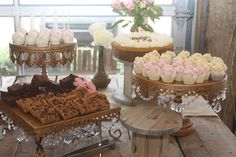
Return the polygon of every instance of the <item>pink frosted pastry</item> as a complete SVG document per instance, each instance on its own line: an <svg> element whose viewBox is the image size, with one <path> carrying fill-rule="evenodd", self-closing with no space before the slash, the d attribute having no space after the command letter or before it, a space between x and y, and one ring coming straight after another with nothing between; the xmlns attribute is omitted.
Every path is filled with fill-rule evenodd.
<svg viewBox="0 0 236 157"><path fill-rule="evenodd" d="M142 76L147 77L148 75L147 74L147 70L151 68L153 66L151 62L148 62L143 64L142 72Z"/></svg>
<svg viewBox="0 0 236 157"><path fill-rule="evenodd" d="M161 77L162 81L166 83L170 83L174 82L176 76L176 72L174 68L173 67L173 66L166 64L166 65L162 67L161 73Z"/></svg>
<svg viewBox="0 0 236 157"><path fill-rule="evenodd" d="M190 85L194 84L197 78L197 76L194 71L190 68L185 68L182 75L184 84L186 84Z"/></svg>
<svg viewBox="0 0 236 157"><path fill-rule="evenodd" d="M62 39L62 32L58 29L53 29L50 34L50 43L53 45L59 45Z"/></svg>
<svg viewBox="0 0 236 157"><path fill-rule="evenodd" d="M147 72L146 72L148 76L149 79L155 81L160 79L161 71L161 69L157 66L154 66L150 67L148 70L147 68Z"/></svg>
<svg viewBox="0 0 236 157"><path fill-rule="evenodd" d="M74 36L73 32L68 29L64 29L62 33L62 39L64 43L73 43Z"/></svg>
<svg viewBox="0 0 236 157"><path fill-rule="evenodd" d="M38 36L36 42L37 47L48 47L49 40L49 36L47 32L41 32Z"/></svg>
<svg viewBox="0 0 236 157"><path fill-rule="evenodd" d="M198 83L203 83L206 75L205 72L205 71L204 67L200 66L196 66L193 70L195 73L196 75L197 73L197 77L195 82Z"/></svg>
<svg viewBox="0 0 236 157"><path fill-rule="evenodd" d="M138 74L142 74L142 70L144 62L142 57L136 57L134 63L134 72Z"/></svg>
<svg viewBox="0 0 236 157"><path fill-rule="evenodd" d="M179 60L175 60L173 64L172 64L176 71L176 74L175 81L182 81L182 75L184 68L184 60L182 59L177 59Z"/></svg>

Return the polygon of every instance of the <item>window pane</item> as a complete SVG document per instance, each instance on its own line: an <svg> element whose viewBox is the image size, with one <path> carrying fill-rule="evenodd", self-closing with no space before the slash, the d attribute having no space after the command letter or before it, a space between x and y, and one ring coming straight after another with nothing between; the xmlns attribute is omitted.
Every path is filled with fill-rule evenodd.
<svg viewBox="0 0 236 157"><path fill-rule="evenodd" d="M0 6L1 4L5 5L9 5L13 4L13 0L0 0Z"/></svg>
<svg viewBox="0 0 236 157"><path fill-rule="evenodd" d="M14 32L14 19L10 17L0 17L1 28L0 31L0 66L2 69L2 74L5 75L11 75L15 73L16 66L10 61L9 52L9 42L13 41L11 37Z"/></svg>
<svg viewBox="0 0 236 157"><path fill-rule="evenodd" d="M94 1L90 0L20 0L20 4L27 5L34 5L38 4L45 5L69 5L74 4L81 5L85 5L102 4L111 4L112 0L98 0Z"/></svg>
<svg viewBox="0 0 236 157"><path fill-rule="evenodd" d="M173 0L155 0L156 5L157 4L164 5L169 5L173 4Z"/></svg>
<svg viewBox="0 0 236 157"><path fill-rule="evenodd" d="M172 28L172 18L169 16L161 16L159 20L155 20L155 23L153 23L149 18L149 23L153 28L155 32L166 34L171 36L172 30L171 32Z"/></svg>

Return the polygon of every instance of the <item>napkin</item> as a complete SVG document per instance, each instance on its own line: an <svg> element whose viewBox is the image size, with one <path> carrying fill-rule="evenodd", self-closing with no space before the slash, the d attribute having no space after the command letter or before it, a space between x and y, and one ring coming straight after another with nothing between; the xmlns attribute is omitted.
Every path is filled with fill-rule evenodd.
<svg viewBox="0 0 236 157"><path fill-rule="evenodd" d="M189 105L185 105L184 109L182 113L183 116L187 116L191 117L192 116L218 116L213 110L211 107L203 97L199 96L199 97L195 99L192 103L189 103ZM190 101L188 100L182 100L185 101Z"/></svg>

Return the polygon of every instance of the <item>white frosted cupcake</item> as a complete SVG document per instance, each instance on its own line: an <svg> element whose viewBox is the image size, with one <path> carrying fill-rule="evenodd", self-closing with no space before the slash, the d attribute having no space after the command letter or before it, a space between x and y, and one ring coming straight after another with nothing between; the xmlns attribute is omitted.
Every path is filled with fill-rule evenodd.
<svg viewBox="0 0 236 157"><path fill-rule="evenodd" d="M161 78L163 82L168 83L173 83L175 79L176 75L176 72L174 68L170 65L166 64L163 68L162 66L161 74Z"/></svg>
<svg viewBox="0 0 236 157"><path fill-rule="evenodd" d="M203 57L207 62L211 62L212 58L211 54L209 53L207 53L203 55Z"/></svg>
<svg viewBox="0 0 236 157"><path fill-rule="evenodd" d="M218 81L224 79L226 74L224 68L221 64L214 64L216 65L212 66L211 71L211 76L212 80Z"/></svg>
<svg viewBox="0 0 236 157"><path fill-rule="evenodd" d="M12 40L14 45L23 45L25 42L25 37L23 33L19 32L15 32L12 36Z"/></svg>
<svg viewBox="0 0 236 157"><path fill-rule="evenodd" d="M54 45L59 45L62 39L62 34L61 30L57 29L53 29L50 34L50 39L49 39L51 44Z"/></svg>

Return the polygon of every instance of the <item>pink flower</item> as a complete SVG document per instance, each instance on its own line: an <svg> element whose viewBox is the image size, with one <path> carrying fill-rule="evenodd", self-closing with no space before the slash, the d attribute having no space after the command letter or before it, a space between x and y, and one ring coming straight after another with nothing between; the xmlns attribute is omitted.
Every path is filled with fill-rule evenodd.
<svg viewBox="0 0 236 157"><path fill-rule="evenodd" d="M113 0L112 5L113 8L119 10L122 8L120 0Z"/></svg>
<svg viewBox="0 0 236 157"><path fill-rule="evenodd" d="M77 85L77 89L81 87L85 87L86 88L90 91L96 91L96 87L95 86L92 82L93 81L88 81L81 77L82 78L78 77L80 78L75 78L74 83L73 83L76 87Z"/></svg>
<svg viewBox="0 0 236 157"><path fill-rule="evenodd" d="M134 0L127 0L125 3L125 7L129 10L131 11L135 9L135 4Z"/></svg>
<svg viewBox="0 0 236 157"><path fill-rule="evenodd" d="M96 88L92 81L87 81L86 80L85 85L88 89L90 92L96 91Z"/></svg>

